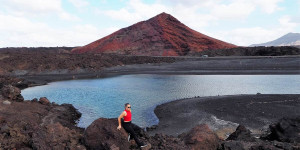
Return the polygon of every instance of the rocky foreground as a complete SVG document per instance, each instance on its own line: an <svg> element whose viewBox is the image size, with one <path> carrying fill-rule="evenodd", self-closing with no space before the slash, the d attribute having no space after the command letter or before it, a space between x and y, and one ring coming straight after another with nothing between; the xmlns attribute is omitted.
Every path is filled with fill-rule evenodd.
<svg viewBox="0 0 300 150"><path fill-rule="evenodd" d="M0 87L1 91L0 100L0 149L76 149L80 150L87 149L125 149L139 149L133 141L127 142L127 134L123 129L120 131L116 130L117 126L117 119L112 119L100 118L96 120L89 126L85 129L76 127L76 121L80 118L81 114L71 104L66 104L58 105L50 102L47 98L43 98L30 100L24 100L17 86L24 87L20 79L1 76L0 78L1 82ZM177 137L163 134L157 134L153 136L149 136L147 132L137 126L133 127L137 134L144 142L148 143L147 147L142 149L184 149L223 150L258 149L262 150L266 149L279 149L296 150L300 149L300 117L286 118L280 119L278 123L272 124L269 128L269 132L264 134L259 138L254 138L249 130L241 125L225 140L221 140L207 125L197 125L189 131L181 134Z"/></svg>

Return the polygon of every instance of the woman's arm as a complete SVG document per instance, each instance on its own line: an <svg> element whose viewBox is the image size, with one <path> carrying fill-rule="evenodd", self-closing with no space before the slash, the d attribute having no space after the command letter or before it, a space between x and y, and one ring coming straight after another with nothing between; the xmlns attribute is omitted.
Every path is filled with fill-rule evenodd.
<svg viewBox="0 0 300 150"><path fill-rule="evenodd" d="M119 131L121 128L121 117L122 119L125 115L126 117L126 113L127 112L123 111L118 118L118 124L119 124L117 128Z"/></svg>

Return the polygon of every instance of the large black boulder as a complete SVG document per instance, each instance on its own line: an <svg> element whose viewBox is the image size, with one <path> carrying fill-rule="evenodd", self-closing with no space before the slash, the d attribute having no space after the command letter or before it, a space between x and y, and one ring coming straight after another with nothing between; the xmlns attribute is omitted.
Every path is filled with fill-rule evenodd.
<svg viewBox="0 0 300 150"><path fill-rule="evenodd" d="M300 116L293 118L284 118L280 119L278 123L270 125L270 127L269 127L271 132L267 137L268 140L274 140L282 142L295 143L300 143Z"/></svg>
<svg viewBox="0 0 300 150"><path fill-rule="evenodd" d="M243 125L239 125L236 130L236 131L231 134L226 140L232 140L247 141L255 141L255 138L251 136L251 131L244 126Z"/></svg>

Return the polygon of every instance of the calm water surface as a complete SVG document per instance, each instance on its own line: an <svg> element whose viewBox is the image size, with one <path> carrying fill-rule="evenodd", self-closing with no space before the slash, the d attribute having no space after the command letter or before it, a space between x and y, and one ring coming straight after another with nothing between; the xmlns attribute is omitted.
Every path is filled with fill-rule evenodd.
<svg viewBox="0 0 300 150"><path fill-rule="evenodd" d="M71 103L83 114L78 124L81 127L86 127L96 119L100 117L111 118L117 118L124 108L123 105L127 102L131 103L133 114L133 122L142 127L154 125L159 122L153 111L156 106L173 100L198 96L234 95L235 94L254 94L258 93L267 94L300 94L300 75L125 75L116 77L100 79L76 80L54 82L47 85L29 88L21 91L25 99L30 99L42 97L46 97L51 101L59 104L66 103Z"/></svg>

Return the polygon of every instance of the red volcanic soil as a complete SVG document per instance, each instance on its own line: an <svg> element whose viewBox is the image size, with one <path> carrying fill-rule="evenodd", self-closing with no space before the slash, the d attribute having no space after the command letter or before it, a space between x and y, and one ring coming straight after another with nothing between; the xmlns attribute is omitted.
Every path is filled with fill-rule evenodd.
<svg viewBox="0 0 300 150"><path fill-rule="evenodd" d="M148 20L140 22L126 28L121 29L117 31L112 34L91 43L85 46L72 49L72 53L103 53L113 53L131 55L163 56L182 56L186 55L190 53L200 52L204 50L221 49L233 48L237 46L210 37L191 29L182 23L172 16L166 13L162 13Z"/></svg>

